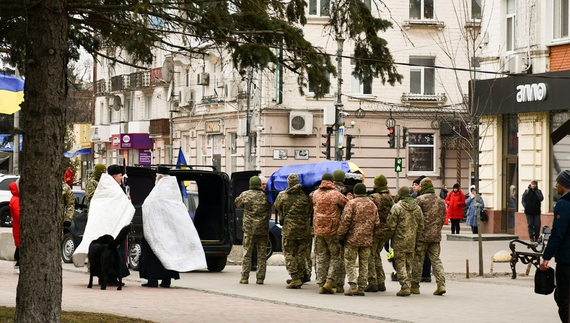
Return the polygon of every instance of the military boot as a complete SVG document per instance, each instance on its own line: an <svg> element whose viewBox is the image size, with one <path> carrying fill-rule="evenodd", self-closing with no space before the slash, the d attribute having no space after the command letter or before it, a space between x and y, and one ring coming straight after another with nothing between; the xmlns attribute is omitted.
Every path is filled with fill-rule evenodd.
<svg viewBox="0 0 570 323"><path fill-rule="evenodd" d="M446 290L445 285L438 285L437 289L436 290L433 294L435 295L439 295L440 296L446 293Z"/></svg>
<svg viewBox="0 0 570 323"><path fill-rule="evenodd" d="M309 282L310 280L310 274L305 274L304 276L303 274L302 281L304 283Z"/></svg>
<svg viewBox="0 0 570 323"><path fill-rule="evenodd" d="M386 292L386 288L385 283L380 283L378 286L378 291L384 292L385 290Z"/></svg>
<svg viewBox="0 0 570 323"><path fill-rule="evenodd" d="M403 296L403 297L411 295L411 293L410 288L403 288L403 286L399 292L397 292L397 296Z"/></svg>
<svg viewBox="0 0 570 323"><path fill-rule="evenodd" d="M342 285L339 283L338 283L335 285L336 293L344 293L345 291L343 285Z"/></svg>
<svg viewBox="0 0 570 323"><path fill-rule="evenodd" d="M359 287L357 291L357 296L365 296L365 289L363 287Z"/></svg>
<svg viewBox="0 0 570 323"><path fill-rule="evenodd" d="M242 279L238 282L241 284L248 284L248 278L246 278L242 277Z"/></svg>
<svg viewBox="0 0 570 323"><path fill-rule="evenodd" d="M260 285L264 284L264 279L257 279L256 282L256 284L260 284Z"/></svg>
<svg viewBox="0 0 570 323"><path fill-rule="evenodd" d="M328 280L327 280L323 287L327 294L334 294L333 285L332 281Z"/></svg>
<svg viewBox="0 0 570 323"><path fill-rule="evenodd" d="M411 293L414 294L420 294L420 288L418 287L411 287L410 290Z"/></svg>
<svg viewBox="0 0 570 323"><path fill-rule="evenodd" d="M293 279L290 283L286 285L286 288L289 289L300 289L303 284L301 280L302 279Z"/></svg>
<svg viewBox="0 0 570 323"><path fill-rule="evenodd" d="M363 290L366 292L378 292L379 290L378 285L374 285L368 284L366 288Z"/></svg>
<svg viewBox="0 0 570 323"><path fill-rule="evenodd" d="M319 286L318 290L319 294L325 294L327 293L325 289L323 288L325 287Z"/></svg>

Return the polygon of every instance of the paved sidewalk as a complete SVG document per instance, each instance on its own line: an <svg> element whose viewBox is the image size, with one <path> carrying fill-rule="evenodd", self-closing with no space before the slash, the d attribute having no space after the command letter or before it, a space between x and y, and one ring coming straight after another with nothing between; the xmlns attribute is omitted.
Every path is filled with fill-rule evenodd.
<svg viewBox="0 0 570 323"><path fill-rule="evenodd" d="M515 322L519 323L558 322L557 309L552 296L537 295L533 291L533 276L523 276L526 265L518 264L519 277L515 280L510 279L510 267L508 263L494 264L495 277L478 277L478 241L447 241L444 236L442 243L442 258L446 273L447 294L441 297L431 295L436 287L435 282L421 284L421 294L404 298L394 296L400 287L397 282L387 281L387 292L367 293L365 297L347 297L340 294L330 295L319 295L314 280L297 290L285 290L286 270L284 266L269 266L264 285L255 285L255 272L250 275L250 285L239 284L241 266L228 265L222 273L211 273L204 270L181 274L181 279L172 282L173 288L143 288L137 272L132 270L122 291L113 288L103 291L96 286L87 290L88 276L85 268L76 268L71 264L63 264L63 309L96 312L104 312L150 320L161 323L198 322L343 322L366 323L370 322L427 323L457 322L468 323L491 322ZM17 281L19 276L12 273L12 261L0 261L0 305L15 306ZM484 273L489 273L491 255L501 250L508 250L508 241L484 241L483 246ZM469 264L470 279L465 278L467 260ZM391 265L384 261L386 271L391 271ZM274 257L283 257L279 252Z"/></svg>

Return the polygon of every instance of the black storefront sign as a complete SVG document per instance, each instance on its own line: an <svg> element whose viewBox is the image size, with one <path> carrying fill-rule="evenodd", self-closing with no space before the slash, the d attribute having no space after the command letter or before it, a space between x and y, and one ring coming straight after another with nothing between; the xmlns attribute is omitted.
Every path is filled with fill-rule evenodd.
<svg viewBox="0 0 570 323"><path fill-rule="evenodd" d="M509 114L544 111L559 110L568 110L570 106L570 71L561 71L540 74L520 75L515 75L501 78L482 80L470 81L469 89L471 90L471 82L474 82L474 95L468 96L474 100L470 107L470 113L477 116L486 115Z"/></svg>

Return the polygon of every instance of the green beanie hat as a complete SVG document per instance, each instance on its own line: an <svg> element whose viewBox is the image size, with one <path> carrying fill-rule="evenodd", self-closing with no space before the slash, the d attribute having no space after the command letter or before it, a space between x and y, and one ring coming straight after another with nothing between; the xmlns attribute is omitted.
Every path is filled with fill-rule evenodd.
<svg viewBox="0 0 570 323"><path fill-rule="evenodd" d="M385 176L381 174L381 175L376 176L374 179L374 187L380 189L378 190L382 191L388 190L387 184L387 180Z"/></svg>
<svg viewBox="0 0 570 323"><path fill-rule="evenodd" d="M320 180L325 180L333 182L335 181L335 177L331 173L327 172L322 175L322 179Z"/></svg>
<svg viewBox="0 0 570 323"><path fill-rule="evenodd" d="M399 199L402 199L406 197L410 197L410 188L407 186L403 186L399 188L398 193Z"/></svg>
<svg viewBox="0 0 570 323"><path fill-rule="evenodd" d="M420 194L432 193L436 193L435 192L432 181L431 180L429 177L425 177L425 178L421 180L420 185Z"/></svg>
<svg viewBox="0 0 570 323"><path fill-rule="evenodd" d="M357 183L354 187L354 193L357 195L365 195L366 193L366 186L362 183Z"/></svg>
<svg viewBox="0 0 570 323"><path fill-rule="evenodd" d="M287 180L288 186L291 187L295 185L299 184L299 178L297 174L296 173L292 173L288 176Z"/></svg>
<svg viewBox="0 0 570 323"><path fill-rule="evenodd" d="M261 179L257 176L252 176L249 181L249 188L252 189L261 189Z"/></svg>
<svg viewBox="0 0 570 323"><path fill-rule="evenodd" d="M340 182L344 182L345 180L345 172L339 169L337 170L335 170L332 175L334 176L334 181Z"/></svg>
<svg viewBox="0 0 570 323"><path fill-rule="evenodd" d="M101 176L101 174L106 172L106 166L103 164L99 163L94 166L93 177L94 178L97 180L99 180Z"/></svg>

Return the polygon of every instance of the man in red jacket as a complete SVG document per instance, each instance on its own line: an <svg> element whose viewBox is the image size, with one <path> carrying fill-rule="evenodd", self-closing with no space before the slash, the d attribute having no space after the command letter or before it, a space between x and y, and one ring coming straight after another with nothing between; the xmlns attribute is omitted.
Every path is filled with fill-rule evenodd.
<svg viewBox="0 0 570 323"><path fill-rule="evenodd" d="M453 187L452 191L448 193L445 202L448 207L447 210L447 216L451 221L451 230L452 234L460 234L460 221L463 217L463 207L465 204L465 195L462 191L458 182Z"/></svg>

